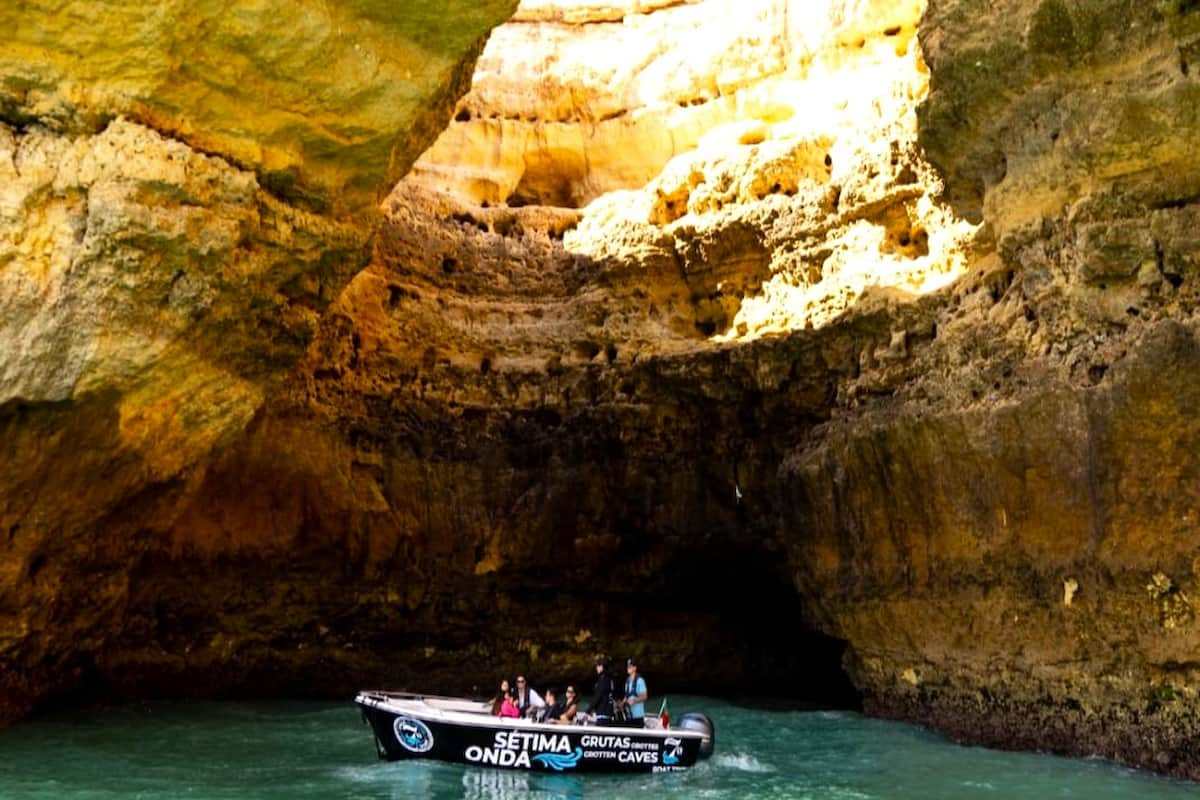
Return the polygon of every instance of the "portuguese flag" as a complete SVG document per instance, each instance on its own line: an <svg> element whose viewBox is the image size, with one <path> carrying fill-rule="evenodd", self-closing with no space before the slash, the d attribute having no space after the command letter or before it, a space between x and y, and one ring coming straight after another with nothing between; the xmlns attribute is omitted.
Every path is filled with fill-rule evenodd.
<svg viewBox="0 0 1200 800"><path fill-rule="evenodd" d="M660 707L659 716L660 724L663 729L667 729L669 726L670 717L666 698L664 698Z"/></svg>

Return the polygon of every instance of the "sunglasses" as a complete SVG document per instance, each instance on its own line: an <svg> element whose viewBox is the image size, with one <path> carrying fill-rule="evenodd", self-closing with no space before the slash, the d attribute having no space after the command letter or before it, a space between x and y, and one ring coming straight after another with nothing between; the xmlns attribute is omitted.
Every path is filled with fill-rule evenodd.
<svg viewBox="0 0 1200 800"><path fill-rule="evenodd" d="M519 684L523 684L526 683L526 680L522 678L518 678L516 682Z"/></svg>

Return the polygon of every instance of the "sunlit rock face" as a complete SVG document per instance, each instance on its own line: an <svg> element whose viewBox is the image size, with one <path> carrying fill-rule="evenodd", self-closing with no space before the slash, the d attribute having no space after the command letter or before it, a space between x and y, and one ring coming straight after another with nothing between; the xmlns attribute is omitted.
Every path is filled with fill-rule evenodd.
<svg viewBox="0 0 1200 800"><path fill-rule="evenodd" d="M622 3L529 1L493 37L448 127L386 199L375 237L281 202L255 165L200 156L132 119L91 131L10 123L0 273L11 347L2 352L11 399L0 422L0 712L9 716L68 688L88 696L346 691L363 682L462 690L515 670L577 681L596 652L639 654L658 684L702 690L829 685L842 641L846 667L870 713L924 722L970 742L1104 756L1177 775L1200 777L1196 514L1197 420L1195 62L1200 14L1190 3L933 2L929 3ZM90 168L103 152L148 154Z"/></svg>
<svg viewBox="0 0 1200 800"><path fill-rule="evenodd" d="M778 472L792 544L791 564L826 617L824 628L853 642L852 670L870 711L928 723L968 741L1105 756L1178 775L1200 778L1200 676L1195 599L1200 591L1200 549L1194 532L1197 512L1196 269L1200 263L1196 62L1200 12L1190 3L1003 2L983 10L974 3L933 0L919 34L931 73L929 98L920 110L920 141L947 181L947 196L958 213L981 221L994 244L937 308L935 343L910 351L902 381L869 379L828 423L795 447Z"/></svg>
<svg viewBox="0 0 1200 800"><path fill-rule="evenodd" d="M701 3L631 9L546 3L523 5L512 21L498 29L482 56L471 90L460 103L453 122L392 196L397 204L418 186L468 207L547 206L582 209L578 225L563 238L566 251L602 263L665 263L683 274L687 295L668 321L671 328L734 341L824 324L843 312L868 289L887 288L908 297L938 289L962 273L971 227L938 201L941 180L925 163L917 143L916 107L927 91L928 77L915 36L921 3L764 2L750 5L711 0Z"/></svg>
<svg viewBox="0 0 1200 800"><path fill-rule="evenodd" d="M281 203L260 188L255 176L131 122L117 120L94 136L67 137L37 127L22 132L0 124L0 190L3 270L0 297L0 402L60 402L110 389L124 390L157 382L180 386L180 358L200 371L183 370L197 380L237 395L240 372L250 378L270 373L272 363L297 359L318 315L298 299L309 289L310 304L318 304L321 278L347 277L363 262L366 233ZM233 354L224 349L239 336L251 351ZM211 382L200 377L212 369Z"/></svg>
<svg viewBox="0 0 1200 800"><path fill-rule="evenodd" d="M337 327L325 327L314 350L312 394L361 448L342 467L375 473L375 507L436 509L450 484L484 487L453 505L478 533L470 569L492 581L523 583L564 555L576 566L608 552L633 555L638 575L670 576L696 543L768 585L783 570L800 599L794 631L811 626L850 643L847 665L871 712L925 722L970 742L1107 756L1176 775L1197 776L1196 570L1191 479L1197 472L1193 393L1196 242L1192 105L1195 12L1178 6L1088 11L1055 3L1008 3L982 14L971 4L934 2L910 43L906 23L833 5L824 48L793 75L730 81L730 102L680 107L664 78L640 87L638 71L556 51L545 81L523 95L484 68L447 132L392 195L375 262L339 299ZM629 54L657 14L704 14L705 3L628 17L608 9L527 8L506 37L622 37ZM848 87L861 72L874 114L857 114L804 77L837 74ZM640 113L657 116L682 144L613 145ZM584 571L575 575L630 597L680 589ZM540 118L520 97L592 97L599 114L554 101ZM685 73L703 48L692 48L663 74ZM733 46L712 49L714 63L738 63ZM774 103L751 103L759 86ZM551 140L564 166L542 152Z"/></svg>
<svg viewBox="0 0 1200 800"><path fill-rule="evenodd" d="M66 133L95 132L116 116L127 116L203 152L219 154L240 167L255 172L265 188L299 206L340 216L369 212L445 122L444 109L464 88L463 53L473 53L489 29L512 13L512 0L452 4L414 0L400 9L388 2L331 3L287 0L270 0L237 6L211 0L171 0L154 4L152 12L142 5L109 0L57 1L8 2L0 12L4 46L0 53L0 117L17 124L31 123Z"/></svg>

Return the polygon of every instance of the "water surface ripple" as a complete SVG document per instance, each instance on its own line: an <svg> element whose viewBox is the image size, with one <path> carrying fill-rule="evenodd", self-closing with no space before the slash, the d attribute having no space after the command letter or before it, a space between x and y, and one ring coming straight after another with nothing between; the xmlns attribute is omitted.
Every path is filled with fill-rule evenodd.
<svg viewBox="0 0 1200 800"><path fill-rule="evenodd" d="M718 755L685 774L632 776L538 775L416 761L390 764L377 761L370 735L353 706L312 703L178 704L51 715L0 732L0 796L6 800L150 800L303 799L410 800L414 798L510 800L672 798L814 800L990 800L1044 798L1171 800L1200 797L1200 786L1170 781L1096 760L1079 760L960 747L916 727L869 719L849 712L760 711L714 700L672 698L672 709L701 708L715 717L718 733Z"/></svg>

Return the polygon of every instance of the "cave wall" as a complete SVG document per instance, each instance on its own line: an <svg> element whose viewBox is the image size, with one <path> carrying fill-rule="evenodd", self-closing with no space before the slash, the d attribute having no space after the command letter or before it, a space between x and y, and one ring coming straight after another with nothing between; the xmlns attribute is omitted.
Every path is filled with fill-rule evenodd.
<svg viewBox="0 0 1200 800"><path fill-rule="evenodd" d="M152 531L168 524L206 466L237 441L301 358L318 327L321 313L369 259L380 197L445 125L489 29L512 13L513 3L463 4L460 11L411 3L404 15L383 4L264 3L231 14L224 4L161 3L152 11L125 3L19 3L0 9L0 389L0 531L0 721L19 717L54 692L97 682L105 650L131 626L130 603L140 587L136 566L142 554L163 549Z"/></svg>
<svg viewBox="0 0 1200 800"><path fill-rule="evenodd" d="M793 676L810 659L800 635L783 647L752 623L759 606L797 603L766 522L748 515L734 497L741 473L778 460L737 432L759 412L737 399L743 371L770 391L783 379L740 362L693 368L691 358L661 361L663 353L706 358L709 333L730 328L743 291L769 274L819 276L780 244L799 237L815 252L834 230L847 243L824 255L834 275L862 240L903 267L914 282L962 268L900 239L920 220L945 214L930 198L937 185L910 146L916 117L869 113L864 124L897 132L878 148L863 150L792 122L796 111L767 104L769 84L808 73L751 69L762 49L729 57L704 50L679 78L689 92L721 58L749 76L710 91L723 131L705 148L686 140L654 155L651 167L679 155L673 174L640 193L635 207L659 209L646 218L620 219L613 204L590 215L543 195L524 207L487 208L486 200L424 183L419 169L388 198L377 233L371 216L312 200L339 153L323 145L291 184L220 136L239 123L241 87L230 88L230 117L217 126L194 103L192 75L160 99L180 103L180 124L153 113L154 86L111 84L108 42L77 64L42 48L22 68L52 76L6 103L11 182L7 357L4 598L5 717L71 691L85 697L298 690L338 692L367 681L407 686L434 673L446 688L466 689L497 668L528 668L565 679L585 669L595 652L638 652L657 663L657 678L683 688L716 689ZM805 61L826 41L852 56L831 58L820 74L845 62L916 71L916 5L878 20L831 6ZM569 21L585 40L618 27L675 66L659 38L678 13L712 35L728 3L677 9L584 10ZM154 80L184 66L158 56L155 47L201 47L172 29L145 42ZM514 21L519 30L563 33L560 13L547 4ZM54 40L55 18L17 29L17 42ZM884 85L886 104L921 87L908 71ZM677 93L627 108L630 116L680 108ZM766 197L782 221L764 236L757 202ZM829 383L815 365L811 414L818 414ZM773 35L764 45L778 67L787 36ZM816 296L844 308L841 281ZM413 146L425 128L397 112L396 131L410 124ZM713 191L692 192L692 175L712 175ZM819 125L843 129L856 122L830 114ZM361 152L351 143L340 168L353 169ZM762 19L787 19L788 4L777 4ZM260 56L275 70L289 49ZM238 46L218 34L204 48ZM343 50L320 49L337 66ZM780 411L780 434L796 424ZM714 585L734 600L715 603Z"/></svg>
<svg viewBox="0 0 1200 800"><path fill-rule="evenodd" d="M321 149L310 176L280 188L266 162L214 153L135 103L97 106L127 116L93 129L38 115L33 91L0 134L0 169L7 169L0 263L5 400L0 436L0 718L74 689L86 697L350 690L363 682L468 689L515 668L557 679L582 674L594 652L639 653L662 683L708 691L797 680L812 630L848 643L845 664L870 713L926 723L966 742L1104 756L1180 776L1200 777L1196 511L1197 226L1195 60L1200 14L1190 3L973 2L765 4L726 27L730 3L574 4L528 1L485 47L472 86L455 106L439 105L447 129L407 141L407 153L433 143L375 212L357 215L303 200L288 185L391 185L389 161L354 179L359 150ZM642 55L638 68L592 57L613 42ZM685 59L661 37L681 23L694 46ZM828 97L826 85L861 87L862 97ZM120 97L160 97L153 86Z"/></svg>
<svg viewBox="0 0 1200 800"><path fill-rule="evenodd" d="M826 628L855 643L850 667L870 712L924 722L966 741L1112 758L1194 779L1197 775L1198 631L1192 602L1197 589L1195 413L1197 214L1193 51L1200 19L1186 4L1007 3L984 12L966 3L930 2L920 36L931 71L930 96L920 110L923 146L947 180L946 198L965 216L982 220L989 250L937 314L938 341L909 356L920 366L902 383L873 387L793 451L778 472L786 489L785 518L802 533L791 541L798 582L826 614Z"/></svg>

